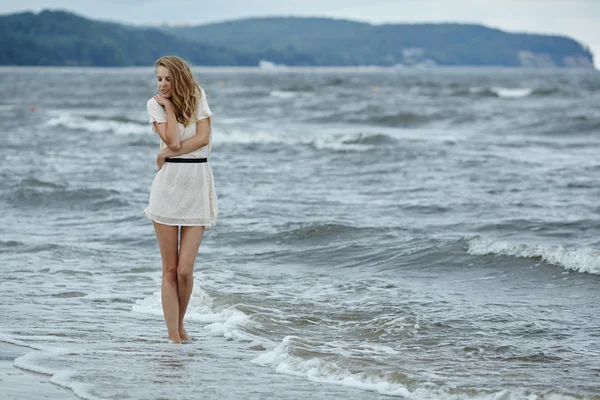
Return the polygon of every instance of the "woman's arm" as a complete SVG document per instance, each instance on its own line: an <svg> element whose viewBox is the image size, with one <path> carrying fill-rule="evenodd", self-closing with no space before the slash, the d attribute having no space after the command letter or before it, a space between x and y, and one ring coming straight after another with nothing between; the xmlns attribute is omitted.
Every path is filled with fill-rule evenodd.
<svg viewBox="0 0 600 400"><path fill-rule="evenodd" d="M159 151L157 158L157 162L159 169L161 168L165 158L170 157L174 157L182 154L186 154L208 145L211 131L211 126L210 117L196 122L196 134L192 137L181 142L178 149L166 148Z"/></svg>
<svg viewBox="0 0 600 400"><path fill-rule="evenodd" d="M154 122L155 130L169 149L176 150L180 149L180 140L178 124L173 108L172 104L169 100L158 95L153 96L160 105L164 106L167 119L167 123L160 123Z"/></svg>

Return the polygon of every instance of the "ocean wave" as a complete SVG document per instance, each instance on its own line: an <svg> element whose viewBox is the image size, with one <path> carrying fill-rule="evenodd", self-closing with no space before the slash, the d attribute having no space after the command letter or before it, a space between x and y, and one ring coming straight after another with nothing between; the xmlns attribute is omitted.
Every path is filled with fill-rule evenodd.
<svg viewBox="0 0 600 400"><path fill-rule="evenodd" d="M0 240L0 253L15 250L13 249L18 248L26 245L25 244L25 243L19 241L15 241L11 240L5 241Z"/></svg>
<svg viewBox="0 0 600 400"><path fill-rule="evenodd" d="M119 135L131 135L148 134L151 132L149 124L142 123L125 117L115 117L109 119L91 116L81 115L73 113L62 113L50 118L46 122L46 126L64 128L74 130L79 130L93 133L110 132Z"/></svg>
<svg viewBox="0 0 600 400"><path fill-rule="evenodd" d="M497 241L477 237L467 240L467 252L472 255L485 255L492 254L502 256L506 256L537 259L550 264L562 267L567 270L572 270L581 273L586 273L600 275L600 251L592 248L568 248L561 246L547 246L501 241Z"/></svg>
<svg viewBox="0 0 600 400"><path fill-rule="evenodd" d="M600 133L600 118L583 115L579 115L569 118L568 122L570 122L569 131L564 133L581 133L596 132Z"/></svg>
<svg viewBox="0 0 600 400"><path fill-rule="evenodd" d="M537 88L539 89L534 89L531 94L532 96L541 97L550 96L560 92L557 88Z"/></svg>
<svg viewBox="0 0 600 400"><path fill-rule="evenodd" d="M240 131L234 129L215 136L214 141L215 144L239 144L246 145L279 144L296 145L307 141L286 135L278 134L274 132L262 130L250 131Z"/></svg>
<svg viewBox="0 0 600 400"><path fill-rule="evenodd" d="M66 246L62 246L54 243L26 243L20 242L11 241L7 242L0 242L0 253L13 253L32 254L40 252L52 252L61 251L68 248Z"/></svg>
<svg viewBox="0 0 600 400"><path fill-rule="evenodd" d="M289 146L308 146L318 150L322 150L342 152L362 152L371 150L375 148L384 148L391 145L397 144L398 140L389 135L378 133L368 133L360 132L344 134L335 134L324 136L309 137L305 136L298 137L287 134L279 134L262 130L253 132L244 132L233 130L226 133L224 132L214 138L215 144L235 144L250 145L255 146L275 144Z"/></svg>
<svg viewBox="0 0 600 400"><path fill-rule="evenodd" d="M519 98L528 96L532 94L533 90L529 88L512 88L496 87L492 87L490 90L494 93L501 98Z"/></svg>
<svg viewBox="0 0 600 400"><path fill-rule="evenodd" d="M96 210L111 208L128 206L130 204L126 200L120 197L120 192L115 190L99 188L69 188L67 184L42 181L34 178L28 178L22 180L13 187L8 199L11 203L19 208L34 207L49 207Z"/></svg>
<svg viewBox="0 0 600 400"><path fill-rule="evenodd" d="M474 95L484 97L514 98L518 98L531 96L540 97L544 97L553 95L559 92L558 89L548 88L543 89L519 88L491 87L475 87L465 90L460 90L455 92L454 95Z"/></svg>
<svg viewBox="0 0 600 400"><path fill-rule="evenodd" d="M65 189L67 186L67 184L63 183L50 182L31 177L27 177L29 178L22 179L19 183L14 189L25 188L38 188L59 189Z"/></svg>
<svg viewBox="0 0 600 400"><path fill-rule="evenodd" d="M0 334L0 342L6 343L26 348L30 349L43 351L48 349L47 347L34 343L26 342L21 340L15 339L5 334Z"/></svg>
<svg viewBox="0 0 600 400"><path fill-rule="evenodd" d="M315 90L314 86L309 84L302 84L298 83L300 84L294 84L286 86L280 89L287 92L300 92L304 93L307 92L311 92Z"/></svg>
<svg viewBox="0 0 600 400"><path fill-rule="evenodd" d="M230 306L219 310L215 310L212 297L196 283L186 312L186 319L191 320L208 323L204 328L210 331L213 335L222 336L228 339L239 339L252 341L257 339L250 334L244 331L243 327L249 323L250 317L245 313L234 306ZM150 296L140 300L136 300L136 304L132 305L132 311L160 316L163 316L161 297L160 291L154 293Z"/></svg>
<svg viewBox="0 0 600 400"><path fill-rule="evenodd" d="M391 114L377 113L373 114L369 113L367 118L362 119L358 118L349 118L347 122L365 123L375 125L397 127L412 127L422 125L431 122L439 121L442 117L438 115L428 115L409 112L400 112Z"/></svg>
<svg viewBox="0 0 600 400"><path fill-rule="evenodd" d="M270 92L270 96L275 97L282 99L286 99L293 98L299 96L299 92L291 91L277 90L273 90Z"/></svg>
<svg viewBox="0 0 600 400"><path fill-rule="evenodd" d="M534 93L534 90L529 88L518 88L496 87L471 87L470 89L457 91L453 94L458 95L472 95L484 97L514 98L526 97Z"/></svg>
<svg viewBox="0 0 600 400"><path fill-rule="evenodd" d="M344 137L341 141L342 144L349 144L372 145L385 145L397 143L397 140L388 135L375 133L371 134L367 133L359 133L345 138Z"/></svg>
<svg viewBox="0 0 600 400"><path fill-rule="evenodd" d="M250 362L255 364L275 366L277 372L306 378L311 381L345 386L351 388L376 392L387 395L417 399L449 399L456 400L479 399L493 400L499 398L497 393L472 396L473 391L461 393L456 390L449 392L442 388L428 383L421 384L400 373L381 373L378 362L368 361L383 356L398 354L397 350L383 343L369 343L319 342L294 336L287 336L278 344L258 335L262 333L272 334L272 327L266 332L253 328L254 324L262 325L259 317L255 322L252 316L263 317L273 324L273 314L268 317L252 307L245 307L241 305L225 307L219 311L214 304L216 300L196 284L185 317L190 320L209 323L203 327L214 335L237 341L249 343L249 349L264 351ZM376 335L393 334L408 322L401 318L376 318L363 322L362 327ZM132 307L132 311L162 316L160 292L156 292L150 296L137 301ZM276 325L282 325L288 331L290 321L287 317L282 320L276 318ZM267 351L265 348L270 346L273 350ZM361 360L355 364L354 358ZM319 323L311 320L310 324Z"/></svg>
<svg viewBox="0 0 600 400"><path fill-rule="evenodd" d="M277 244L300 246L328 246L342 242L346 242L355 238L362 238L367 237L372 233L382 234L382 228L362 227L358 227L349 225L333 223L317 223L305 225L289 223L279 227L278 232L268 235L262 235L258 238L254 235L249 235L241 239L246 243L254 243ZM299 246L294 250L300 250Z"/></svg>
<svg viewBox="0 0 600 400"><path fill-rule="evenodd" d="M539 123L537 129L541 135L559 136L588 135L591 133L600 133L600 119L593 115L587 115L581 114L579 115L567 115L556 118L552 124ZM573 142L570 146L577 146L577 142Z"/></svg>
<svg viewBox="0 0 600 400"><path fill-rule="evenodd" d="M145 137L140 137L140 140L133 140L128 143L128 146L134 147L149 148L156 149L158 146L155 140L154 136L149 136Z"/></svg>
<svg viewBox="0 0 600 400"><path fill-rule="evenodd" d="M367 321L362 322L352 329L358 329L361 338L366 338L379 341L385 340L396 341L402 337L411 337L417 334L421 327L414 317L403 315L382 315Z"/></svg>
<svg viewBox="0 0 600 400"><path fill-rule="evenodd" d="M346 79L343 79L339 77L334 77L326 80L324 83L325 86L331 86L335 87L338 86L342 86L346 83L350 83L350 81Z"/></svg>
<svg viewBox="0 0 600 400"><path fill-rule="evenodd" d="M368 363L363 362L360 367L355 367L351 370L341 366L330 357L315 357L305 349L311 346L311 342L296 336L287 336L282 339L281 343L270 351L264 353L252 360L253 363L266 366L274 366L276 372L305 378L314 382L339 385L352 388L376 392L385 395L417 400L435 399L446 400L496 400L529 399L533 398L523 393L513 393L507 390L492 391L462 390L457 388L447 389L432 382L420 383L400 373L386 373L375 370L369 372L364 370Z"/></svg>
<svg viewBox="0 0 600 400"><path fill-rule="evenodd" d="M3 112L12 111L17 108L17 105L13 105L7 104L9 105L0 105L0 112Z"/></svg>
<svg viewBox="0 0 600 400"><path fill-rule="evenodd" d="M287 98L292 98L297 97L303 94L314 92L314 87L309 85L293 85L271 90L269 93L270 96L284 99Z"/></svg>
<svg viewBox="0 0 600 400"><path fill-rule="evenodd" d="M45 366L47 358L53 358L63 356L70 353L69 349L61 348L46 349L43 351L33 351L26 354L15 359L13 363L18 368L39 374L50 376L49 381L52 383L70 390L79 398L87 400L101 400L92 394L93 385L90 384L77 382L73 378L79 374L75 371L67 370L59 370L51 369Z"/></svg>

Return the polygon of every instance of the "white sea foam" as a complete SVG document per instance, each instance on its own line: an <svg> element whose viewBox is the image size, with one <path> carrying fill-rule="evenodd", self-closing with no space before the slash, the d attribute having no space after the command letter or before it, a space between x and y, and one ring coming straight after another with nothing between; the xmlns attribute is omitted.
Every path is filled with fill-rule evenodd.
<svg viewBox="0 0 600 400"><path fill-rule="evenodd" d="M308 146L320 150L325 150L345 152L361 152L370 151L376 148L388 146L396 142L410 141L415 142L438 143L443 145L460 143L468 141L469 132L463 136L450 135L445 131L431 130L426 136L419 129L404 129L400 130L383 128L379 127L372 129L363 128L359 131L353 132L334 130L323 132L316 126L303 126L303 131L295 130L283 130L276 128L257 128L250 130L231 127L215 133L213 145L228 144L258 145L267 144L278 144L295 147L299 146Z"/></svg>
<svg viewBox="0 0 600 400"><path fill-rule="evenodd" d="M232 144L279 144L291 146L299 146L297 145L311 146L319 150L348 151L352 151L361 152L373 149L375 145L360 143L356 143L363 135L359 133L345 134L334 134L323 136L318 136L312 137L304 135L295 136L290 134L279 132L278 133L261 130L252 132L244 131L231 130L215 136L214 143L217 144L223 143Z"/></svg>
<svg viewBox="0 0 600 400"><path fill-rule="evenodd" d="M300 94L297 92L289 91L277 90L273 90L270 92L270 96L279 98L283 99L287 99L296 97Z"/></svg>
<svg viewBox="0 0 600 400"><path fill-rule="evenodd" d="M111 132L118 135L127 135L150 134L151 130L149 125L132 122L128 122L105 119L91 119L84 116L71 113L57 114L46 121L46 125L50 127L62 127L75 130L82 130L95 133L106 132Z"/></svg>
<svg viewBox="0 0 600 400"><path fill-rule="evenodd" d="M321 150L347 151L364 152L372 149L376 146L360 143L351 143L359 136L356 134L349 134L347 135L336 135L332 137L318 137L311 143L316 149Z"/></svg>
<svg viewBox="0 0 600 400"><path fill-rule="evenodd" d="M49 352L43 352L33 351L15 359L13 365L19 368L27 370L33 372L41 374L50 376L54 375L57 371L42 366L43 362L35 362L37 361L45 359L45 358ZM56 355L64 354L66 352L57 350L58 351L51 352Z"/></svg>
<svg viewBox="0 0 600 400"><path fill-rule="evenodd" d="M214 142L216 144L224 143L237 144L271 144L269 143L294 145L300 142L299 140L284 134L278 134L262 130L252 131L230 130L228 132L224 132L218 135L215 135Z"/></svg>
<svg viewBox="0 0 600 400"><path fill-rule="evenodd" d="M21 369L40 374L50 376L50 382L57 385L71 390L77 396L85 400L101 400L95 396L90 392L94 385L76 382L73 378L79 374L75 371L61 370L54 370L43 366L47 358L59 357L70 353L69 349L61 348L54 348L43 351L33 351L15 359L13 365ZM11 343L17 344L18 341L11 341ZM10 342L3 339L2 341Z"/></svg>
<svg viewBox="0 0 600 400"><path fill-rule="evenodd" d="M498 87L494 87L490 89L500 97L505 98L515 98L526 97L532 93L532 89L526 88L508 88Z"/></svg>
<svg viewBox="0 0 600 400"><path fill-rule="evenodd" d="M102 400L91 393L93 385L89 384L76 382L73 378L79 374L76 371L64 370L58 372L54 374L50 380L50 382L62 387L69 389L78 397L85 400Z"/></svg>
<svg viewBox="0 0 600 400"><path fill-rule="evenodd" d="M249 316L233 306L217 311L214 310L212 297L196 282L186 313L186 319L196 321L208 323L205 328L215 335L227 338L250 340L255 340L252 336L240 330L249 320ZM144 313L159 316L163 315L160 291L156 292L152 295L138 301L131 307L134 312Z"/></svg>
<svg viewBox="0 0 600 400"><path fill-rule="evenodd" d="M539 258L545 262L581 273L600 274L600 251L592 248L566 248L562 246L549 246L535 245L502 241L495 241L490 239L478 238L473 238L468 241L467 253L474 255L481 255L492 254L525 258Z"/></svg>
<svg viewBox="0 0 600 400"><path fill-rule="evenodd" d="M491 93L499 97L504 98L519 98L528 96L534 91L529 88L516 88L494 87L489 88L483 87L473 87L469 89L470 93L476 94L485 93Z"/></svg>
<svg viewBox="0 0 600 400"><path fill-rule="evenodd" d="M275 370L279 373L303 377L315 382L340 385L347 387L377 392L381 394L417 400L429 400L433 399L450 400L488 400L539 399L534 394L533 397L523 394L514 394L505 390L494 393L469 394L463 393L450 392L433 383L425 382L421 387L411 390L399 383L389 382L382 374L353 373L334 362L316 358L305 359L291 355L291 349L297 341L304 342L301 338L294 336L286 336L281 343L272 350L264 353L252 360L255 364L275 366Z"/></svg>

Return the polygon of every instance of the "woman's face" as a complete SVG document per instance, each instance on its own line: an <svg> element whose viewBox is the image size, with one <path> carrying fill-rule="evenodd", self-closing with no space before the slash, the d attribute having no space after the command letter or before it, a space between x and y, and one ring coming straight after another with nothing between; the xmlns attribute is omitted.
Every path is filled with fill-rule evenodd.
<svg viewBox="0 0 600 400"><path fill-rule="evenodd" d="M157 80L158 90L161 95L166 98L171 98L171 79L169 71L166 67L162 66L158 66L157 71Z"/></svg>

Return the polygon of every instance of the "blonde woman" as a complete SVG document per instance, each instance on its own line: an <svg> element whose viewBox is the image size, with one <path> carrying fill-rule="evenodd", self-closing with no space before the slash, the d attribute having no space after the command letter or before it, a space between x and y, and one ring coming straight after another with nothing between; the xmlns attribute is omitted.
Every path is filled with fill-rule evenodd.
<svg viewBox="0 0 600 400"><path fill-rule="evenodd" d="M158 171L152 183L148 204L143 213L153 221L162 259L162 277L161 296L163 311L169 338L176 343L191 339L184 328L184 318L193 288L193 268L205 228L216 225L218 209L212 171L207 161L211 150L211 129L212 115L204 91L194 78L188 63L177 56L164 56L155 62L158 93L146 103L152 129L161 137L160 150L157 157Z"/></svg>

